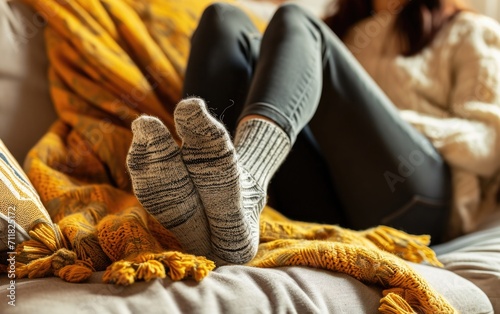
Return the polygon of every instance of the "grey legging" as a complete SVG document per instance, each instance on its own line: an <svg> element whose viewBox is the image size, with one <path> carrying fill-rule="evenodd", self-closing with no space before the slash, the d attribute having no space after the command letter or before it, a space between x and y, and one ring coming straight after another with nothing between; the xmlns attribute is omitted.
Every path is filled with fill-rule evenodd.
<svg viewBox="0 0 500 314"><path fill-rule="evenodd" d="M450 207L450 169L426 138L410 125L401 119L396 108L330 29L322 22L295 5L286 5L279 8L262 36L248 17L239 9L227 4L214 4L206 9L192 38L192 46L185 77L184 96L198 96L204 98L212 112L233 132L239 119L247 114L258 114L271 118L281 126L295 143L291 153L272 180L269 193L271 204L290 218L308 221L339 224L353 229L362 229L381 224L389 225L415 234L430 233L435 244L442 238Z"/></svg>

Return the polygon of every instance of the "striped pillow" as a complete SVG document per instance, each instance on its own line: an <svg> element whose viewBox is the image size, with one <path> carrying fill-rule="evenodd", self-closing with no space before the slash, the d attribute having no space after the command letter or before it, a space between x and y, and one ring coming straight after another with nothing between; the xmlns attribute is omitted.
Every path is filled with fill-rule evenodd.
<svg viewBox="0 0 500 314"><path fill-rule="evenodd" d="M52 225L50 217L47 211L42 203L38 194L20 166L10 153L2 141L0 139L0 251L14 251L16 245L30 238L28 234L33 227L39 223L45 223Z"/></svg>

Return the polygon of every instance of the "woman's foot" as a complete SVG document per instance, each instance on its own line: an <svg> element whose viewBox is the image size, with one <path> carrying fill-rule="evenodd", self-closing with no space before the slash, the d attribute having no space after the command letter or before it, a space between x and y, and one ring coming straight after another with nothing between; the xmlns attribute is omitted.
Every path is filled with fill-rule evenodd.
<svg viewBox="0 0 500 314"><path fill-rule="evenodd" d="M203 100L196 98L188 98L178 104L174 114L177 129L183 141L181 152L183 160L196 187L204 207L210 228L212 247L218 257L230 263L245 263L251 260L256 254L259 242L259 222L260 214L266 202L266 190L270 179L289 152L291 144L288 135L274 123L259 119L250 119L240 124L237 128L234 147L226 128L209 113Z"/></svg>
<svg viewBox="0 0 500 314"><path fill-rule="evenodd" d="M127 164L131 177L135 194L143 207L165 227L173 233L187 252L198 255L209 256L211 249L209 228L200 198L196 189L181 158L180 149L173 139L168 129L159 119L149 116L142 116L132 122L133 140L127 158Z"/></svg>

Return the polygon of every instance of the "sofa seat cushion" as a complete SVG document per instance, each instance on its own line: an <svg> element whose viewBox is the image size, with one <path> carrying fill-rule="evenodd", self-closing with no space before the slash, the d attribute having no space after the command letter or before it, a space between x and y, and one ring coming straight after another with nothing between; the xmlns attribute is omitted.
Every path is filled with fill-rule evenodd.
<svg viewBox="0 0 500 314"><path fill-rule="evenodd" d="M324 270L302 267L258 268L243 266L221 266L199 283L192 281L182 281L174 282L168 279L139 282L127 287L116 286L102 283L102 272L94 273L88 283L82 284L67 283L57 278L31 279L21 280L16 283L16 293L20 301L15 308L9 309L12 314L50 311L52 313L102 313L141 312L145 309L150 313L327 313L377 313L382 292L380 287L366 285L345 274L335 273ZM485 294L472 283L449 271L424 265L411 264L417 271L461 313L493 313L491 305ZM8 284L0 278L0 289L4 290L8 288Z"/></svg>
<svg viewBox="0 0 500 314"><path fill-rule="evenodd" d="M498 211L491 217L490 222L486 228L476 232L456 239L450 242L434 247L440 261L444 264L446 269L455 273L475 284L487 295L491 302L495 311L500 313L500 211Z"/></svg>

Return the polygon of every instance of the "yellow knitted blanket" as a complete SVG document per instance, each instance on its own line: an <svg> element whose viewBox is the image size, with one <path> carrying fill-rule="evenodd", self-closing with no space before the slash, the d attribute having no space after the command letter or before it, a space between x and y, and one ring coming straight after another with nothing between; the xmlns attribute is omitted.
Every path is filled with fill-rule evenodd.
<svg viewBox="0 0 500 314"><path fill-rule="evenodd" d="M158 117L175 133L172 117L174 106L180 99L181 88L189 47L189 38L202 11L210 0L24 0L39 13L34 19L41 24L46 20L46 42L50 62L49 75L52 97L59 119L29 154L25 163L25 170L51 216L55 226L39 224L29 233L33 239L18 245L16 258L18 276L32 278L56 275L69 282L83 282L95 271L105 270L103 280L108 283L128 285L140 280L169 277L174 280L191 277L198 281L208 275L216 265L208 259L183 253L176 239L146 212L133 195L125 161L131 140L130 124L139 114L144 113ZM248 266L269 267L300 265L321 268L348 274L366 283L380 285L385 289L380 308L383 313L453 313L453 308L416 273L403 260L440 265L434 254L428 247L428 236L412 236L387 227L380 227L360 232L343 229L339 227L290 221L270 208L265 208L261 221L261 245L257 256Z"/></svg>

